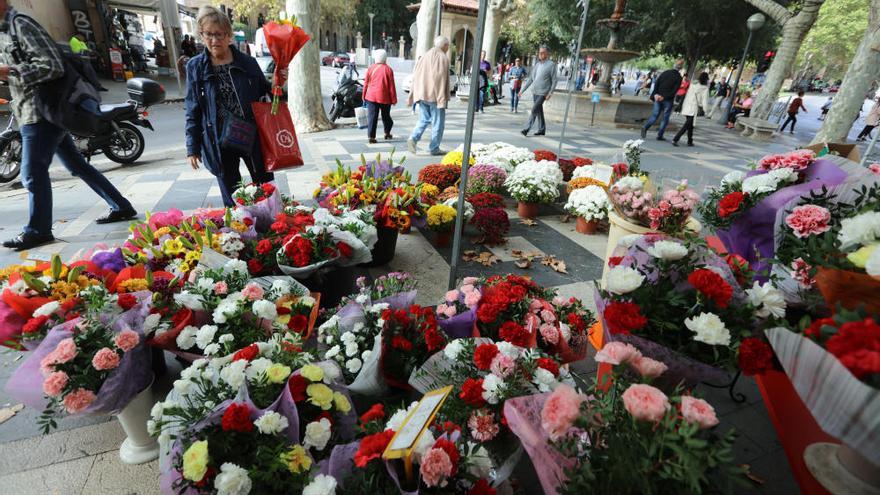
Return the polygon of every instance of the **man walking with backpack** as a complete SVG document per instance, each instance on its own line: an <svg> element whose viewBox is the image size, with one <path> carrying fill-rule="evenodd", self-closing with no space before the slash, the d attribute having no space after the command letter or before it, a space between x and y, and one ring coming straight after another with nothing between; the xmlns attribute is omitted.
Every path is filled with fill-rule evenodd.
<svg viewBox="0 0 880 495"><path fill-rule="evenodd" d="M663 71L657 79L649 98L653 101L653 110L652 114L641 130L641 138L644 139L649 128L660 118L661 120L657 136L657 141L665 141L663 136L673 109L675 96L682 84L682 77L681 73L684 63L683 59L677 59L674 65L674 68Z"/></svg>
<svg viewBox="0 0 880 495"><path fill-rule="evenodd" d="M48 170L56 152L62 164L75 176L80 178L111 206L111 212L97 219L96 223L108 223L128 220L136 217L137 213L129 201L96 169L87 162L77 149L68 131L46 120L38 110L36 101L39 85L65 76L65 65L63 57L56 43L35 20L18 12L9 5L9 0L0 0L0 80L9 84L12 101L12 110L19 125L22 138L21 175L23 184L29 193L30 219L20 235L2 243L4 247L19 250L29 249L53 241L52 226L52 187Z"/></svg>

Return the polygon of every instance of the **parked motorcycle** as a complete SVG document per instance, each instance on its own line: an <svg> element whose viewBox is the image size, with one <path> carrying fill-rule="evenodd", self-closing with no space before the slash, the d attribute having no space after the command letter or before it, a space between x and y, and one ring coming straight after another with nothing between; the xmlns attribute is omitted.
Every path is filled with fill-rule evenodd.
<svg viewBox="0 0 880 495"><path fill-rule="evenodd" d="M143 133L136 126L154 130L152 125L147 118L149 106L164 102L165 92L161 84L146 78L132 78L127 83L127 91L130 99L126 103L102 104L99 108L99 122L97 132L88 136L72 134L76 147L86 159L90 160L92 156L103 153L112 161L122 164L134 163L142 155L145 146ZM7 127L0 135L0 182L5 183L13 180L20 174L22 146L21 134L15 122L14 117L11 113ZM1 105L9 102L0 100Z"/></svg>
<svg viewBox="0 0 880 495"><path fill-rule="evenodd" d="M337 86L331 98L332 102L329 114L330 122L334 122L341 117L355 117L355 109L363 106L363 86L354 76L354 70L349 66L341 73L337 83Z"/></svg>

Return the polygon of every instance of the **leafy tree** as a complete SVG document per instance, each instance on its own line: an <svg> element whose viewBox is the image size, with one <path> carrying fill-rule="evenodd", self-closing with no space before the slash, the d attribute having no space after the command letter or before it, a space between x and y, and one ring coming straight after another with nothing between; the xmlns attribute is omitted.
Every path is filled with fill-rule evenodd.
<svg viewBox="0 0 880 495"><path fill-rule="evenodd" d="M381 36L382 32L396 40L402 35L409 39L409 27L415 20L415 13L407 10L406 6L414 2L407 0L358 0L356 9L352 9L352 1L347 1L348 5L340 8L350 9L355 12L356 28L363 34L365 46L369 44L369 37L370 21L368 13L374 13L373 26L374 37L373 42L376 46L381 46ZM345 0L339 0L342 4L346 4Z"/></svg>
<svg viewBox="0 0 880 495"><path fill-rule="evenodd" d="M815 25L804 40L798 59L798 66L804 66L807 54L812 54L809 62L810 66L818 70L824 69L826 73L826 78L838 78L842 76L855 53L867 25L868 13L868 2L864 0L836 0L825 2L819 12L819 17Z"/></svg>
<svg viewBox="0 0 880 495"><path fill-rule="evenodd" d="M285 10L285 0L231 0L230 3L236 17L243 16L247 18L255 17L262 12L266 16L267 20L276 18L279 12Z"/></svg>

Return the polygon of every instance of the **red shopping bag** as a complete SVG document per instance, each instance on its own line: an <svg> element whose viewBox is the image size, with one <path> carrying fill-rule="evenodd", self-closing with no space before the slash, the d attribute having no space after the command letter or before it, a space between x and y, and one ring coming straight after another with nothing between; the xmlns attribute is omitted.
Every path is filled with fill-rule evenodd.
<svg viewBox="0 0 880 495"><path fill-rule="evenodd" d="M272 103L266 102L253 102L252 107L259 134L262 152L266 171L270 172L303 165L304 164L296 136L291 116L287 105L279 105L277 113L272 114Z"/></svg>

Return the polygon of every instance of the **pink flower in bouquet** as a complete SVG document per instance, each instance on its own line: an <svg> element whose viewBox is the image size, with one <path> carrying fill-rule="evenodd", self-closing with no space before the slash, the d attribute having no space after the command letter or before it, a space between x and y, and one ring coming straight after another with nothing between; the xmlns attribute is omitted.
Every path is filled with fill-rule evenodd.
<svg viewBox="0 0 880 495"><path fill-rule="evenodd" d="M49 354L54 354L54 362L58 364L65 363L73 359L77 355L78 351L73 339L71 338L67 338L60 341L53 352Z"/></svg>
<svg viewBox="0 0 880 495"><path fill-rule="evenodd" d="M880 163L874 163L870 165L869 164L868 168L872 173L876 175L880 175Z"/></svg>
<svg viewBox="0 0 880 495"><path fill-rule="evenodd" d="M479 303L481 298L481 294L477 291L473 291L466 294L464 300L464 304L470 308L476 307Z"/></svg>
<svg viewBox="0 0 880 495"><path fill-rule="evenodd" d="M93 367L97 370L107 370L114 369L119 366L120 360L120 356L114 351L106 347L97 351L92 360Z"/></svg>
<svg viewBox="0 0 880 495"><path fill-rule="evenodd" d="M655 378L663 374L668 368L664 363L644 356L637 356L637 357L629 361L630 366L638 372L643 378Z"/></svg>
<svg viewBox="0 0 880 495"><path fill-rule="evenodd" d="M536 313L543 309L543 304L541 300L537 299L532 299L529 306L529 311L533 313Z"/></svg>
<svg viewBox="0 0 880 495"><path fill-rule="evenodd" d="M432 448L423 456L420 468L420 473L423 481L427 487L446 486L446 478L452 475L453 466L448 454L442 448Z"/></svg>
<svg viewBox="0 0 880 495"><path fill-rule="evenodd" d="M625 409L637 420L655 422L659 422L670 408L670 404L666 395L658 389L649 385L643 384L632 384L622 395Z"/></svg>
<svg viewBox="0 0 880 495"><path fill-rule="evenodd" d="M515 370L515 361L512 357L500 352L494 356L490 364L490 371L501 378L506 378Z"/></svg>
<svg viewBox="0 0 880 495"><path fill-rule="evenodd" d="M69 380L68 374L62 371L50 373L43 383L43 392L50 397L55 397L60 395Z"/></svg>
<svg viewBox="0 0 880 495"><path fill-rule="evenodd" d="M224 295L228 293L228 286L226 282L224 281L219 281L214 284L214 288L213 288L215 295Z"/></svg>
<svg viewBox="0 0 880 495"><path fill-rule="evenodd" d="M799 172L805 170L816 158L815 152L809 150L799 150L785 154L769 155L762 158L758 163L759 170L773 170L783 168L790 168Z"/></svg>
<svg viewBox="0 0 880 495"><path fill-rule="evenodd" d="M719 423L714 409L709 403L704 400L688 396L681 396L681 412L685 421L698 424L703 429L711 428Z"/></svg>
<svg viewBox="0 0 880 495"><path fill-rule="evenodd" d="M498 435L500 429L493 416L485 411L479 410L473 412L468 420L468 424L472 437L479 442L483 442L490 441Z"/></svg>
<svg viewBox="0 0 880 495"><path fill-rule="evenodd" d="M806 261L799 257L793 260L791 264L792 276L802 287L808 288L813 286L816 282L814 278L810 276L810 271L812 268Z"/></svg>
<svg viewBox="0 0 880 495"><path fill-rule="evenodd" d="M475 285L471 284L463 284L460 289L462 294L467 294L476 291Z"/></svg>
<svg viewBox="0 0 880 495"><path fill-rule="evenodd" d="M802 238L823 233L827 231L831 228L829 224L831 217L829 210L823 207L815 205L802 205L794 208L790 214L785 217L785 222L793 231L798 238Z"/></svg>
<svg viewBox="0 0 880 495"><path fill-rule="evenodd" d="M557 295L558 296L554 296L551 303L557 306L565 306L567 302L567 300L566 299L562 297Z"/></svg>
<svg viewBox="0 0 880 495"><path fill-rule="evenodd" d="M115 345L123 351L127 352L137 346L140 341L140 337L136 332L129 329L130 330L124 330L117 335L114 340Z"/></svg>
<svg viewBox="0 0 880 495"><path fill-rule="evenodd" d="M642 357L640 351L633 346L629 344L617 341L613 341L605 344L603 348L595 354L595 360L600 363L605 363L613 365L617 365L625 363L630 363L635 360Z"/></svg>
<svg viewBox="0 0 880 495"><path fill-rule="evenodd" d="M544 324L540 326L540 331L541 335L546 342L553 345L557 344L559 340L559 332L556 327L551 324Z"/></svg>
<svg viewBox="0 0 880 495"><path fill-rule="evenodd" d="M263 289L257 284L249 283L244 288L242 291L242 295L247 299L251 301L256 301L262 299L264 295Z"/></svg>
<svg viewBox="0 0 880 495"><path fill-rule="evenodd" d="M463 285L476 285L479 281L480 280L476 277L466 277L462 280Z"/></svg>
<svg viewBox="0 0 880 495"><path fill-rule="evenodd" d="M437 305L436 309L436 313L438 314L445 315L445 310L449 307L446 303L442 303Z"/></svg>
<svg viewBox="0 0 880 495"><path fill-rule="evenodd" d="M175 207L164 212L160 212L151 214L148 223L149 227L154 231L162 227L171 226L179 226L184 218L183 212Z"/></svg>
<svg viewBox="0 0 880 495"><path fill-rule="evenodd" d="M44 375L48 375L54 371L54 366L57 362L57 356L54 350L49 353L43 357L40 363L40 370Z"/></svg>
<svg viewBox="0 0 880 495"><path fill-rule="evenodd" d="M579 415L581 405L586 399L583 395L578 393L571 387L565 384L561 384L553 391L545 403L541 413L542 426L551 440L556 440L564 436Z"/></svg>
<svg viewBox="0 0 880 495"><path fill-rule="evenodd" d="M65 409L69 414L75 414L81 412L90 406L96 399L95 393L87 389L79 388L65 396L62 402Z"/></svg>
<svg viewBox="0 0 880 495"><path fill-rule="evenodd" d="M459 291L454 289L446 292L445 299L448 302L454 302L458 300L459 296Z"/></svg>
<svg viewBox="0 0 880 495"><path fill-rule="evenodd" d="M457 314L457 310L455 306L453 305L451 306L447 306L444 311L443 313L447 318L451 318Z"/></svg>
<svg viewBox="0 0 880 495"><path fill-rule="evenodd" d="M553 311L547 309L543 309L540 313L541 318L544 322L549 323L554 323L556 320L556 316L553 312Z"/></svg>

